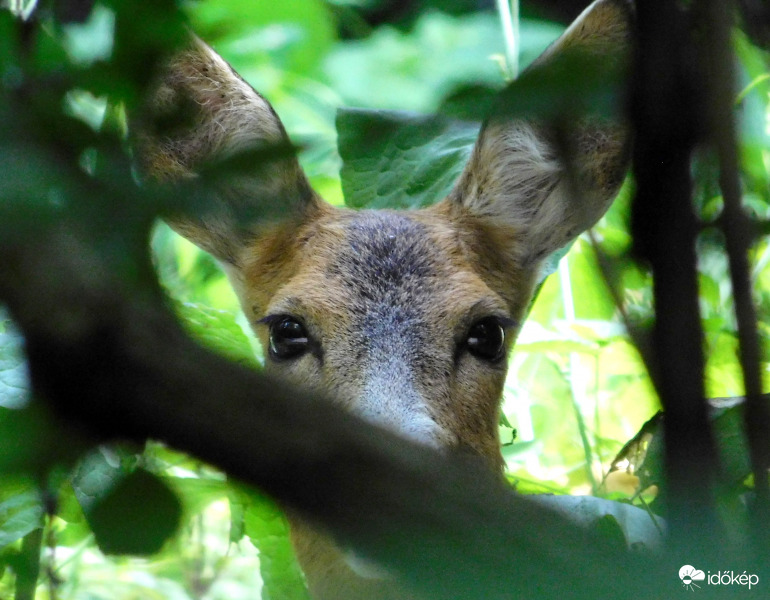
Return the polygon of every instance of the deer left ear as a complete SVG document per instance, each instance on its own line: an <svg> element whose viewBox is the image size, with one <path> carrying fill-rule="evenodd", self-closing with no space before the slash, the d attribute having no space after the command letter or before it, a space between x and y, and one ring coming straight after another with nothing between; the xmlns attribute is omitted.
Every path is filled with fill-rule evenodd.
<svg viewBox="0 0 770 600"><path fill-rule="evenodd" d="M189 43L174 56L161 72L143 107L130 120L136 158L148 180L177 184L198 177L210 166L235 156L241 158L238 171L224 173L220 171L195 187L199 203L164 217L174 229L225 264L241 269L241 253L253 240L256 229L265 222L290 219L302 221L315 215L322 202L312 189L296 158L291 151L289 139L279 118L269 103L240 77L214 50L192 35Z"/></svg>
<svg viewBox="0 0 770 600"><path fill-rule="evenodd" d="M567 244L597 221L608 209L624 178L630 155L630 134L624 122L596 114L574 114L553 122L542 116L532 119L507 115L504 106L485 122L468 164L447 201L464 216L474 217L489 227L501 229L502 239L511 240L511 247L504 250L521 265L528 266L536 263ZM598 0L589 6L556 42L534 63L525 76L544 71L566 56L594 57L615 64L629 58L633 11L629 0ZM570 97L568 104L579 105L581 99Z"/></svg>

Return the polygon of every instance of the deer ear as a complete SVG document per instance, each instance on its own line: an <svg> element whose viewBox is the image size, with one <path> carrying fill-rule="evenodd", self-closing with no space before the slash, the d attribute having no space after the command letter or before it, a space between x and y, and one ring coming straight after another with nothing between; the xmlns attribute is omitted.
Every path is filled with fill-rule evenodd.
<svg viewBox="0 0 770 600"><path fill-rule="evenodd" d="M516 102L517 81L502 95L501 105L485 123L467 166L447 201L464 216L470 215L489 227L505 229L503 237L511 247L503 249L520 264L530 266L564 246L595 223L607 210L623 181L630 155L630 134L619 118L609 119L605 115L582 113L547 115L541 111L531 118L513 114L505 100ZM603 65L620 63L628 58L633 14L629 0L596 0L522 76L521 81L554 81L553 71L561 78L574 76L569 67L599 57ZM575 97L586 91L578 86L572 96L552 102L564 110L590 103L591 99Z"/></svg>
<svg viewBox="0 0 770 600"><path fill-rule="evenodd" d="M156 182L178 184L206 173L213 175L188 188L180 187L181 194L191 190L204 196L194 205L166 218L173 228L221 261L238 267L240 251L252 238L259 222L280 214L302 218L317 207L321 201L312 190L294 155L282 123L269 103L240 77L226 62L201 40L194 37L186 48L174 56L163 70L143 107L131 119L131 129L135 154L144 176ZM226 163L231 158L238 168L210 169L211 165Z"/></svg>

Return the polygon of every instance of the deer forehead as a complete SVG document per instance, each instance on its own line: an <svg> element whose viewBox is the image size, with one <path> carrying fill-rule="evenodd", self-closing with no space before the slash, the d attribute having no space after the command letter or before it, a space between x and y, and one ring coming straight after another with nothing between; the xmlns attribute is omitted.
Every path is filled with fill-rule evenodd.
<svg viewBox="0 0 770 600"><path fill-rule="evenodd" d="M471 325L470 320L492 314L508 318L506 303L485 282L476 266L476 258L466 244L460 231L448 221L426 211L360 211L334 210L316 222L297 240L296 234L281 233L284 242L274 239L269 244L275 248L274 256L263 256L252 265L246 285L262 298L252 305L256 319L269 315L287 314L299 317L328 337L355 334L367 339L384 339L388 333L398 330L407 337L419 338L434 331L444 331L443 338L461 334L458 330Z"/></svg>

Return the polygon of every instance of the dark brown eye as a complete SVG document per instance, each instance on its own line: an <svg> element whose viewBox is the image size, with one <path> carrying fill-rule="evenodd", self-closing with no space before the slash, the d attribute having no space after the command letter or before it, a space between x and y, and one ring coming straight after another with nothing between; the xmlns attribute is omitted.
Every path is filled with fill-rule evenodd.
<svg viewBox="0 0 770 600"><path fill-rule="evenodd" d="M292 317L288 316L282 316L270 322L269 353L272 358L279 359L289 359L298 357L305 353L309 347L308 335L304 325Z"/></svg>
<svg viewBox="0 0 770 600"><path fill-rule="evenodd" d="M487 361L497 361L503 357L505 348L505 331L499 320L494 317L487 317L478 321L471 327L466 340L466 345L469 352L477 358Z"/></svg>

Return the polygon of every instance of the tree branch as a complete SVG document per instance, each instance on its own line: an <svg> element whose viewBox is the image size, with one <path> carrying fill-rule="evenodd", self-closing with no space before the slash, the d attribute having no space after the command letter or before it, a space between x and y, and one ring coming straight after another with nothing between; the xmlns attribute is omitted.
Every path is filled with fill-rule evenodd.
<svg viewBox="0 0 770 600"><path fill-rule="evenodd" d="M680 542L684 553L709 546L707 537L718 522L714 507L716 456L708 422L703 381L703 338L699 314L695 244L700 226L692 209L691 154L702 130L703 99L691 61L692 35L686 17L673 1L650 1L637 4L638 48L632 115L637 135L633 163L637 184L637 192L632 209L632 227L636 252L653 268L656 319L653 332L656 364L650 369L666 413L665 427L668 506L672 537Z"/></svg>
<svg viewBox="0 0 770 600"><path fill-rule="evenodd" d="M6 301L24 333L34 389L70 421L85 425L101 438L157 439L212 463L234 477L253 484L332 533L342 545L384 565L426 596L446 599L530 597L536 591L539 598L622 598L638 569L655 569L614 549L562 517L513 492L474 457L450 456L413 444L351 416L326 401L286 388L261 373L250 371L203 350L186 337L153 288L129 287L108 256L96 250L76 228L65 223L35 238L35 243L0 244L0 297Z"/></svg>

